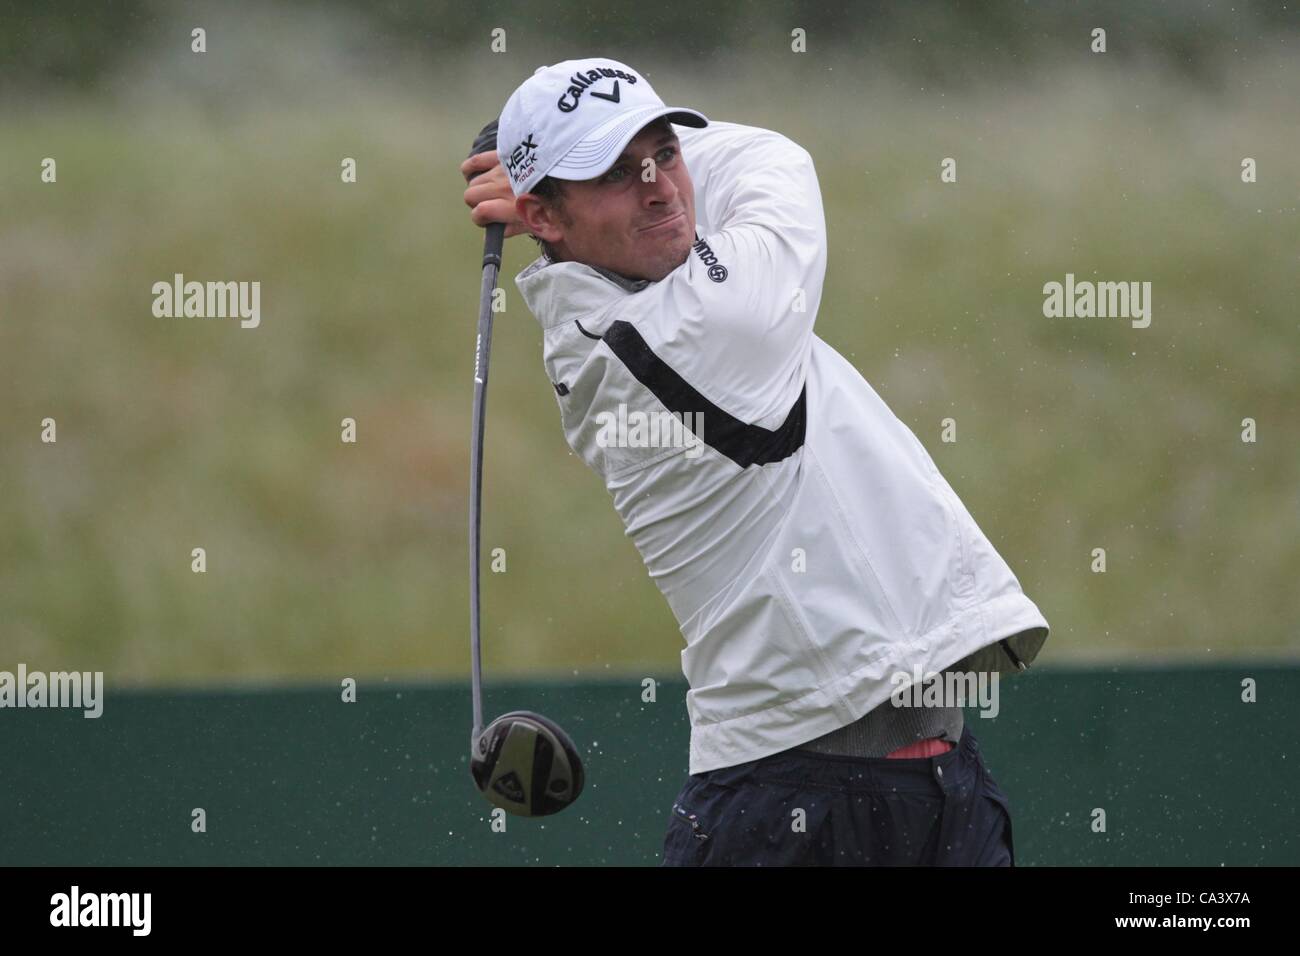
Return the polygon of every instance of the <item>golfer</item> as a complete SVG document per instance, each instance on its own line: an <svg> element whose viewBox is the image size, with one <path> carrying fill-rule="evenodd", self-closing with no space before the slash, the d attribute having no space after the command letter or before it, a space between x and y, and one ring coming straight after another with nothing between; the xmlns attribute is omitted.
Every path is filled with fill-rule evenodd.
<svg viewBox="0 0 1300 956"><path fill-rule="evenodd" d="M667 865L1015 865L1007 798L987 772L958 700L900 707L895 690L941 674L989 676L1020 671L1034 660L1049 633L1047 622L916 439L850 363L815 334L828 253L822 198L811 154L779 132L709 119L692 109L665 106L643 74L613 59L598 57L539 67L509 98L498 121L497 150L472 157L461 166L474 224L505 223L507 235L531 234L543 253L514 280L544 332L544 360L568 443L601 478L630 536L681 627L690 724L689 776L668 815L662 862Z"/></svg>

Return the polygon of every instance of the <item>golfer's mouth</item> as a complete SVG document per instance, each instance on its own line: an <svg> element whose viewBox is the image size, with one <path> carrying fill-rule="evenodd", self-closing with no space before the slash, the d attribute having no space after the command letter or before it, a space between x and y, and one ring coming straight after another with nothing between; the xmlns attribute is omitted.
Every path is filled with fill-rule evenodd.
<svg viewBox="0 0 1300 956"><path fill-rule="evenodd" d="M638 230L639 233L648 233L673 227L684 219L684 211L683 211L652 225Z"/></svg>

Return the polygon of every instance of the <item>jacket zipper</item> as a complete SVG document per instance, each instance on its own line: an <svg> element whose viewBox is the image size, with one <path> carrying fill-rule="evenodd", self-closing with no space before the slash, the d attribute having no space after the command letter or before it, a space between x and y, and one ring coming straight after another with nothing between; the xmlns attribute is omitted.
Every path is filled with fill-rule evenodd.
<svg viewBox="0 0 1300 956"><path fill-rule="evenodd" d="M999 643L1015 666L1021 671L1027 670L1027 665L1012 650L1006 639L999 639Z"/></svg>

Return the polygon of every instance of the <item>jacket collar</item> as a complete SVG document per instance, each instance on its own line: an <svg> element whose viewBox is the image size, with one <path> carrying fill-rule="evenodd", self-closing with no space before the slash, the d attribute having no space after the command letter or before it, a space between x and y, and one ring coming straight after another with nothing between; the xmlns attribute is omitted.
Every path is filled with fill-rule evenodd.
<svg viewBox="0 0 1300 956"><path fill-rule="evenodd" d="M650 280L629 278L607 269L576 262L553 262L543 255L517 275L515 281L527 306L544 329L585 317L601 310L618 298L641 291L650 284Z"/></svg>

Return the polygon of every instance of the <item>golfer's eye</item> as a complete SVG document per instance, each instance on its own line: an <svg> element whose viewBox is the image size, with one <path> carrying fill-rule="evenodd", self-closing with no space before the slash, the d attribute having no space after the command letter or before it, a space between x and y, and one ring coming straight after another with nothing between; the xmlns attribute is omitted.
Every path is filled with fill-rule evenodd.
<svg viewBox="0 0 1300 956"><path fill-rule="evenodd" d="M604 181L612 183L621 181L623 177L614 177L614 173L626 172L626 166L617 166L604 176Z"/></svg>
<svg viewBox="0 0 1300 956"><path fill-rule="evenodd" d="M661 165L667 165L677 154L677 150L673 147L665 147L659 154L662 158L666 153L666 157L657 161Z"/></svg>

